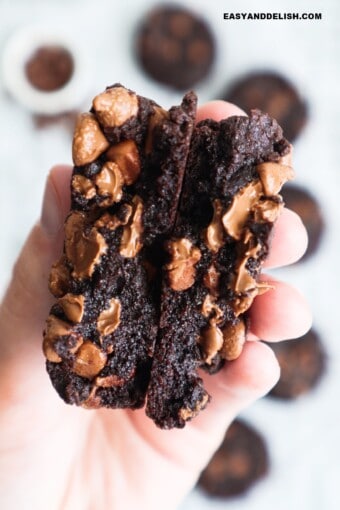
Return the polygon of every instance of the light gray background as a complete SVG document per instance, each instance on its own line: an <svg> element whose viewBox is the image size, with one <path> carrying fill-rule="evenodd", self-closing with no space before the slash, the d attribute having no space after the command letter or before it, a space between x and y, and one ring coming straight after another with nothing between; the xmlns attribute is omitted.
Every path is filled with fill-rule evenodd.
<svg viewBox="0 0 340 510"><path fill-rule="evenodd" d="M310 122L295 146L295 166L298 183L305 184L318 196L327 224L327 231L317 256L302 264L274 273L294 284L306 294L313 310L315 327L322 336L328 355L328 373L315 392L292 403L281 403L263 398L242 414L267 438L271 461L271 474L245 497L219 503L210 501L197 492L192 493L183 504L181 510L231 509L244 510L334 510L340 508L339 478L340 472L340 340L338 331L339 251L339 193L340 187L338 147L340 142L339 111L339 68L340 4L336 1L297 0L221 1L194 0L182 3L198 11L209 21L216 35L219 53L212 75L196 89L201 103L215 96L227 84L242 73L253 69L268 68L280 70L293 80L310 102ZM155 1L71 0L0 0L0 56L7 38L17 27L34 22L53 24L75 37L86 55L90 71L90 92L82 107L87 110L92 96L109 84L118 81L166 106L179 102L180 95L149 80L135 64L131 50L132 34L140 16ZM0 294L4 291L16 256L31 226L38 217L45 178L50 167L57 162L70 162L71 135L63 126L52 126L45 130L35 130L30 114L9 98L1 86L0 93ZM322 12L322 21L223 21L223 12Z"/></svg>

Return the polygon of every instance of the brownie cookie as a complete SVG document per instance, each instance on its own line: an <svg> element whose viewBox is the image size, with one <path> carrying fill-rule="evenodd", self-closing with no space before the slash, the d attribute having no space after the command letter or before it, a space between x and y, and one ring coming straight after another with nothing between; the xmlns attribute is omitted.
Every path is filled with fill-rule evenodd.
<svg viewBox="0 0 340 510"><path fill-rule="evenodd" d="M169 4L160 6L149 12L139 28L136 38L136 54L139 62L144 71L157 81L181 90L188 89L207 76L213 63L215 52L215 43L211 32L206 22L187 9Z"/></svg>
<svg viewBox="0 0 340 510"><path fill-rule="evenodd" d="M158 328L158 280L155 276L161 263L153 242L156 236L160 239L170 231L174 222L192 132L196 106L196 97L192 92L185 96L181 105L166 111L154 103L116 84L94 98L91 112L80 115L75 131L73 143L74 168L71 185L72 202L71 211L66 220L64 253L52 269L50 277L50 290L58 299L47 319L43 347L47 362L47 370L56 389L64 400L87 408L106 407L139 407L143 405L149 379L152 356Z"/></svg>
<svg viewBox="0 0 340 510"><path fill-rule="evenodd" d="M279 381L269 393L270 396L282 399L294 399L302 395L307 393L317 385L325 371L326 363L326 356L324 348L317 333L312 328L307 334L300 338L286 341L275 344L270 344L277 358L281 368L281 373Z"/></svg>
<svg viewBox="0 0 340 510"><path fill-rule="evenodd" d="M297 213L301 218L306 228L308 235L308 246L304 255L299 261L306 260L306 259L317 251L324 232L324 221L320 206L315 198L306 188L295 185L288 185L282 192L282 195L286 206Z"/></svg>
<svg viewBox="0 0 340 510"><path fill-rule="evenodd" d="M305 101L300 95L293 84L289 82L286 78L276 73L263 71L265 72L254 72L245 76L233 83L227 91L222 94L222 98L237 105L248 113L254 108L258 108L262 111L267 113L278 121L282 128L284 136L290 141L294 141L298 136L307 122L308 114L307 105Z"/></svg>
<svg viewBox="0 0 340 510"><path fill-rule="evenodd" d="M65 222L65 239L63 256L53 265L50 277L50 290L57 300L51 310L44 333L43 351L47 359L47 370L57 391L64 400L87 408L108 407L142 407L147 396L146 413L162 428L182 427L206 405L210 398L198 373L200 367L212 373L240 355L246 338L248 309L257 295L271 289L270 285L257 281L261 265L268 252L272 227L283 205L279 192L283 183L292 177L291 148L276 121L255 110L250 116L232 117L218 123L211 120L204 121L195 126L196 96L192 92L185 95L181 104L166 111L155 103L117 84L94 98L91 111L80 116L76 126L73 143L74 167L71 184L71 210Z"/></svg>
<svg viewBox="0 0 340 510"><path fill-rule="evenodd" d="M181 427L207 405L209 398L198 372L200 365L211 373L220 368L225 360L232 361L240 355L246 338L247 326L246 312L256 296L270 290L270 285L257 281L261 266L268 253L270 232L283 206L279 192L283 183L293 177L290 159L290 146L282 136L282 129L267 115L253 110L250 116L231 117L218 123L211 120L200 122L194 131L176 222L172 236L164 245L169 257L164 265L159 330L148 392L146 412L161 428Z"/></svg>
<svg viewBox="0 0 340 510"><path fill-rule="evenodd" d="M222 498L239 495L245 492L256 482L267 474L269 467L269 460L266 446L264 441L260 434L247 424L240 420L235 420L230 426L220 447L215 453L207 466L201 474L197 486L210 496Z"/></svg>

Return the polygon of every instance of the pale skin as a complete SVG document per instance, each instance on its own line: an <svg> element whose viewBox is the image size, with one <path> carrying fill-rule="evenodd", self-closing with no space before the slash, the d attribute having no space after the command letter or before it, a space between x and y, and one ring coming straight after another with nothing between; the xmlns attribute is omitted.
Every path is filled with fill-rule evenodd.
<svg viewBox="0 0 340 510"><path fill-rule="evenodd" d="M21 508L44 510L174 509L195 483L199 474L220 442L227 427L240 411L269 391L279 378L279 368L272 349L258 340L276 341L301 336L311 327L311 316L308 306L299 292L283 282L274 281L275 289L257 298L250 311L251 327L243 353L236 361L230 362L215 376L203 376L212 400L208 407L182 430L162 431L140 410L84 410L64 404L52 387L46 373L41 346L44 323L53 300L46 286L51 263L57 259L62 249L63 221L69 209L69 193L70 167L59 166L52 169L47 181L41 219L33 229L14 268L12 280L0 309L0 499L2 510ZM291 264L303 255L307 243L306 233L299 218L292 211L284 210L276 225L270 255L263 266L269 268ZM217 100L200 108L199 118L211 117L217 120L242 113L237 107ZM263 280L274 280L263 275Z"/></svg>

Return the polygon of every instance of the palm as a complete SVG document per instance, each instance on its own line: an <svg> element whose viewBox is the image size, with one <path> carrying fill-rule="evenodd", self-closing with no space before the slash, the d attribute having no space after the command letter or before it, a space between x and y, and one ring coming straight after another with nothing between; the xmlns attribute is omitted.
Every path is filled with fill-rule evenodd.
<svg viewBox="0 0 340 510"><path fill-rule="evenodd" d="M18 415L2 427L2 443L1 468L4 484L15 481L16 490L10 493L8 501L4 500L5 508L16 508L21 506L38 510L48 508L52 510L96 508L156 508L161 502L165 480L174 479L173 494L168 497L169 508L174 508L181 496L194 481L196 475L204 464L212 448L217 446L225 427L225 420L221 421L220 432L211 437L203 434L205 422L191 424L183 431L160 431L145 416L143 411L105 410L89 411L65 405L56 395L51 386L41 364L28 380L16 380L18 391L12 394L11 406L18 410ZM22 473L23 453L27 463L24 477ZM2 404L8 408L9 401Z"/></svg>
<svg viewBox="0 0 340 510"><path fill-rule="evenodd" d="M213 399L208 408L182 430L163 431L159 429L147 418L142 410L107 410L89 411L65 405L54 392L43 368L42 355L31 365L30 378L10 377L2 390L8 395L8 388L13 385L15 390L10 396L10 401L2 400L4 408L1 440L0 473L3 478L2 486L7 488L4 499L0 496L4 508L9 510L22 507L35 510L46 509L54 510L114 509L155 508L174 509L193 484L212 453L217 447L228 424L243 407L266 392L277 378L278 371L271 350L261 342L249 342L240 358L214 377L207 377L205 384ZM258 366L258 372L254 372L253 366Z"/></svg>
<svg viewBox="0 0 340 510"><path fill-rule="evenodd" d="M60 252L62 244L61 224L69 208L69 195L70 167L57 167L51 173L44 203L54 202L57 213L57 230L51 231L50 211L43 222L33 230L23 250L15 269L12 283L0 309L0 500L2 509L63 510L132 509L175 508L183 495L190 489L202 468L219 443L227 426L241 409L268 391L278 378L278 365L270 349L260 342L247 342L242 355L213 377L208 377L204 384L213 398L208 408L182 430L164 431L156 428L142 411L107 410L89 411L65 405L52 388L45 370L41 346L42 328L51 304L46 285L50 266ZM288 286L275 281L275 290L257 298L250 312L253 338L276 340L301 335L310 327L310 313L301 296ZM286 211L278 222L268 266L276 266L293 262L301 256L306 246L306 235L299 219ZM200 108L199 119L211 117L217 120L240 112L237 108L227 103L215 102Z"/></svg>

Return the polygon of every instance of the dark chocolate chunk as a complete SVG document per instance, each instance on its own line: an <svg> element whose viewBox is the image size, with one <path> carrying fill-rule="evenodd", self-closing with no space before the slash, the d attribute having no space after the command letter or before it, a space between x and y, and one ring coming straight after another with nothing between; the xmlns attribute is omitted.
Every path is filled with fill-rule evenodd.
<svg viewBox="0 0 340 510"><path fill-rule="evenodd" d="M269 460L266 445L261 435L253 428L242 421L237 419L230 426L220 447L215 453L207 466L201 474L198 483L199 488L212 497L225 498L240 495L246 492L247 490L268 473L269 465Z"/></svg>
<svg viewBox="0 0 340 510"><path fill-rule="evenodd" d="M326 366L326 356L324 347L317 333L312 328L307 334L300 338L286 341L275 344L270 344L277 358L281 368L281 373L279 381L269 393L270 396L282 399L294 399L311 391L318 384L324 373Z"/></svg>
<svg viewBox="0 0 340 510"><path fill-rule="evenodd" d="M301 261L305 260L309 257L317 252L324 232L324 221L322 212L319 204L316 198L304 187L290 184L282 190L282 196L285 203L286 207L297 213L301 218L306 228L308 235L308 246L304 256L299 260Z"/></svg>
<svg viewBox="0 0 340 510"><path fill-rule="evenodd" d="M138 61L142 67L151 77L160 82L180 90L190 88L208 75L213 63L215 52L215 42L209 27L205 21L192 12L182 7L167 4L154 8L142 21L136 37L135 49Z"/></svg>
<svg viewBox="0 0 340 510"><path fill-rule="evenodd" d="M308 110L306 102L300 95L295 86L282 75L272 72L253 72L237 80L221 95L223 99L233 103L241 108L248 114L252 108L257 108L275 118L282 128L284 136L290 141L294 141L298 136L307 122L308 116Z"/></svg>

